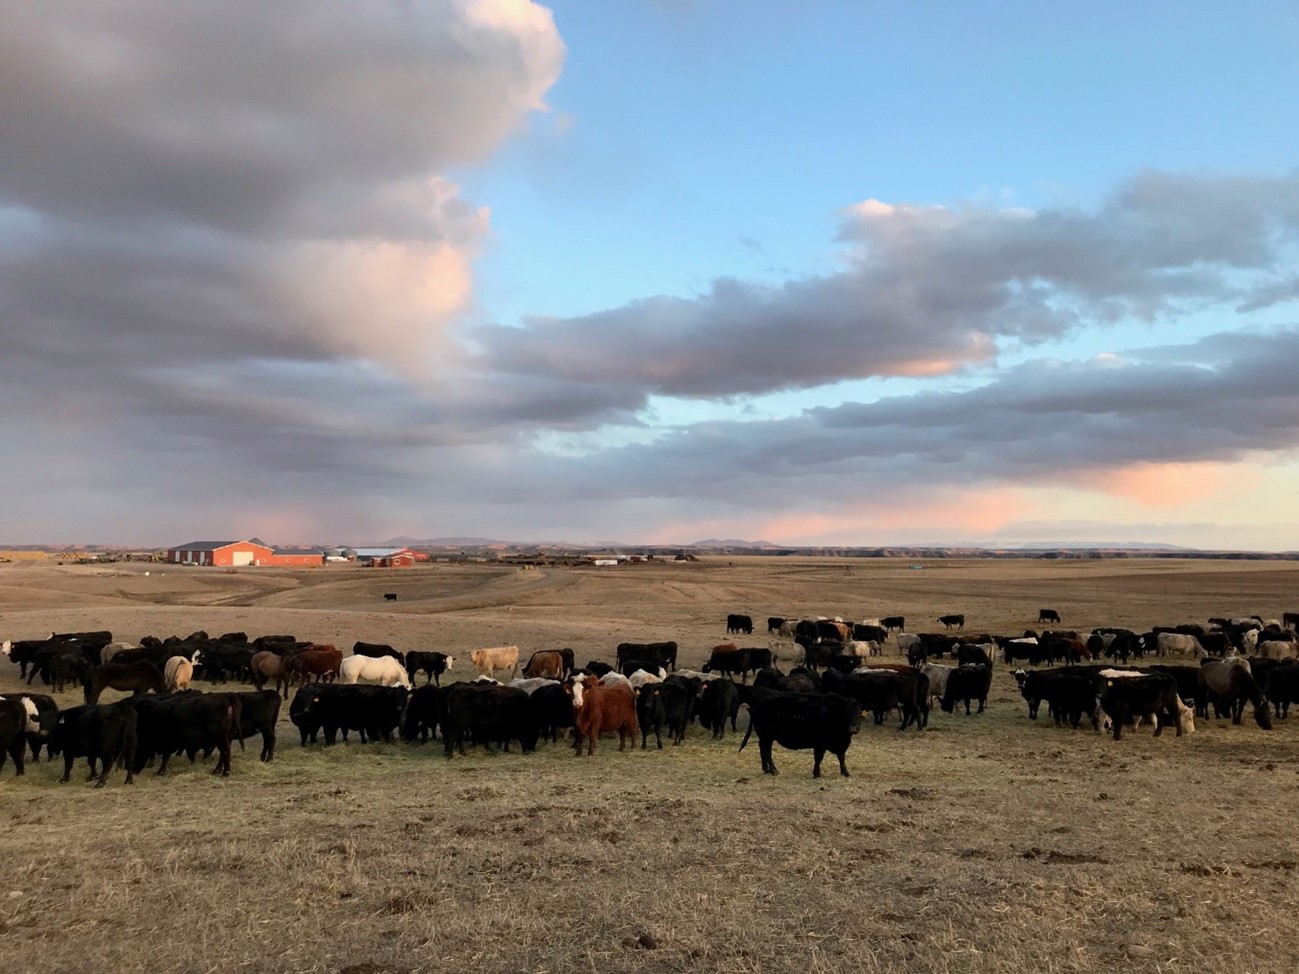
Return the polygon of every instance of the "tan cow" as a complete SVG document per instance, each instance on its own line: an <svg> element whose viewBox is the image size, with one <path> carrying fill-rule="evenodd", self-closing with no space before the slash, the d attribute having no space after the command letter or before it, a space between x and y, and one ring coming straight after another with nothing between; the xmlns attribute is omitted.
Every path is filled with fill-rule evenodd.
<svg viewBox="0 0 1299 974"><path fill-rule="evenodd" d="M475 649L470 652L470 660L479 673L494 677L495 670L509 670L511 678L517 676L519 651L517 646L498 647Z"/></svg>
<svg viewBox="0 0 1299 974"><path fill-rule="evenodd" d="M170 658L166 661L164 668L164 676L168 692L177 692L189 689L193 676L193 664L186 657L177 655Z"/></svg>

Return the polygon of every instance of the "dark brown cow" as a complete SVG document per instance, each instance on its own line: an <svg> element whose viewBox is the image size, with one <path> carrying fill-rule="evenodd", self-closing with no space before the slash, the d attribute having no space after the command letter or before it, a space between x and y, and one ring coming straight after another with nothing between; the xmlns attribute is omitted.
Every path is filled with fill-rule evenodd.
<svg viewBox="0 0 1299 974"><path fill-rule="evenodd" d="M288 664L290 676L301 676L305 683L308 677L315 677L317 681L331 682L338 676L344 655L332 645L324 644L316 644L312 649L303 651L291 659Z"/></svg>
<svg viewBox="0 0 1299 974"><path fill-rule="evenodd" d="M84 679L85 703L91 705L96 704L103 691L109 688L138 694L150 691L161 694L166 692L166 683L162 672L158 667L146 661L125 664L109 663L93 668Z"/></svg>

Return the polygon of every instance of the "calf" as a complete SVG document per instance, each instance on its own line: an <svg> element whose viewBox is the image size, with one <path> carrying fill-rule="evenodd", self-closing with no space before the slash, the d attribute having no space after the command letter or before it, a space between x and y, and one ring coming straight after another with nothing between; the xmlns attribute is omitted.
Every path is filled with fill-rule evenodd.
<svg viewBox="0 0 1299 974"><path fill-rule="evenodd" d="M853 736L860 724L859 708L853 700L834 694L813 694L785 693L764 689L755 689L750 704L751 720L740 746L742 752L751 734L757 734L763 773L775 775L779 772L772 757L773 742L792 750L812 749L814 753L813 777L820 777L823 757L827 752L837 756L841 775L849 777L845 757Z"/></svg>
<svg viewBox="0 0 1299 974"><path fill-rule="evenodd" d="M785 621L785 617L768 617L767 623L768 627L768 634L774 634L779 633L781 627Z"/></svg>
<svg viewBox="0 0 1299 974"><path fill-rule="evenodd" d="M963 614L950 614L939 617L937 621L943 624L946 630L955 627L962 629L964 628L965 618Z"/></svg>
<svg viewBox="0 0 1299 974"><path fill-rule="evenodd" d="M1043 608L1039 610L1037 621L1039 623L1044 623L1059 624L1061 620L1059 614L1056 610L1048 608Z"/></svg>
<svg viewBox="0 0 1299 974"><path fill-rule="evenodd" d="M386 602L396 602L398 597L396 593L384 593L383 597Z"/></svg>
<svg viewBox="0 0 1299 974"><path fill-rule="evenodd" d="M406 653L406 668L410 679L414 681L417 673L423 671L426 675L426 683L433 683L440 686L440 676L454 666L455 658L442 652L412 650Z"/></svg>
<svg viewBox="0 0 1299 974"><path fill-rule="evenodd" d="M891 617L885 617L880 620L880 625L888 631L896 630L901 631L905 625L905 616L893 616Z"/></svg>

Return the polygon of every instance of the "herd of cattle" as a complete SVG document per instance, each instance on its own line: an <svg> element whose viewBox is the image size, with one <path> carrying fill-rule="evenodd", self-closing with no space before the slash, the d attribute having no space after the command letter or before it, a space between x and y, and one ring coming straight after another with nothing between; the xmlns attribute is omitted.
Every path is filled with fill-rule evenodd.
<svg viewBox="0 0 1299 974"><path fill-rule="evenodd" d="M127 783L153 762L162 775L175 754L218 756L214 773L229 775L234 745L260 734L262 762L273 760L281 706L297 684L288 714L304 745L348 739L425 742L440 735L448 759L470 746L519 745L525 753L569 735L576 752L592 754L601 733L618 733L621 751L635 741L680 744L696 721L716 740L736 731L739 710L747 706L750 720L739 749L756 735L764 772L775 774L772 745L814 751L814 777L828 752L846 777L845 754L864 716L879 726L896 713L900 730L925 728L935 702L943 712L985 710L995 665L1025 666L1012 671L1033 720L1044 701L1057 725L1107 727L1118 740L1126 727L1150 721L1157 736L1168 725L1181 736L1210 711L1240 724L1247 704L1263 730L1299 699L1299 613L1280 619L1211 619L1209 625L1158 627L1142 634L1124 629L1026 631L1014 636L966 633L960 613L939 617L943 632L907 633L903 616L863 621L767 618L767 646L717 645L699 671L677 668L677 642L619 643L612 663L591 661L579 669L571 649L538 650L523 663L516 645L471 650L475 679L441 684L456 659L446 654L357 641L350 653L287 635L205 634L117 643L109 632L51 634L48 639L5 642L2 651L30 687L37 678L56 693L80 684L85 703L61 709L50 695L29 690L0 696L0 766L10 757L21 776L26 752L63 758L66 782L77 758L86 758L91 778L103 787L113 768L125 768ZM727 634L754 632L749 615L730 614ZM1189 658L1185 663L1158 662L1135 670L1129 661L1147 656ZM877 659L890 638L907 662ZM111 704L98 701L109 688L132 694ZM1059 612L1043 608L1037 620L1059 624ZM228 691L230 680L251 684L252 690ZM190 685L198 679L210 685L205 693Z"/></svg>

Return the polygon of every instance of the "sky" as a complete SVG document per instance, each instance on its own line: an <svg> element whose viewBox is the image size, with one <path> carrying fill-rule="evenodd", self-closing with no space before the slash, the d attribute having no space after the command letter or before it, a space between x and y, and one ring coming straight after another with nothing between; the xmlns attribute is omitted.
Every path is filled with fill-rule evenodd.
<svg viewBox="0 0 1299 974"><path fill-rule="evenodd" d="M293 0L251 5L55 0L0 5L0 447L7 469L0 543L168 544L256 535L275 543L359 543L397 536L671 544L734 537L794 545L1003 544L1142 541L1227 549L1299 550L1299 6L1269 2L933 2L650 0Z"/></svg>

